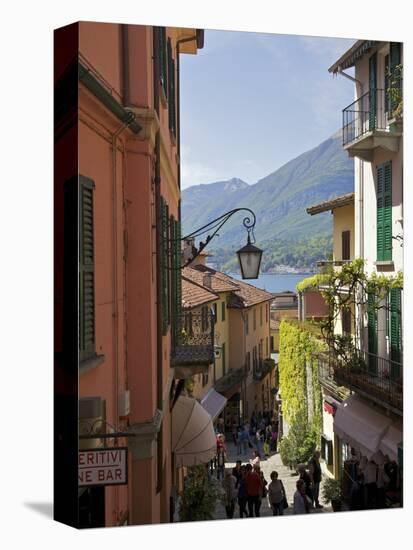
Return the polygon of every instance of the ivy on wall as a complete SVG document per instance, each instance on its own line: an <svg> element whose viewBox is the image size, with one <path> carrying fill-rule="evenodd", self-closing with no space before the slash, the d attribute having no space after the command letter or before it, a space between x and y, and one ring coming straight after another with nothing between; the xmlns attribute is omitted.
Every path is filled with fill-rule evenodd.
<svg viewBox="0 0 413 550"><path fill-rule="evenodd" d="M282 401L283 416L289 427L289 433L282 441L280 447L281 458L285 464L293 465L302 462L307 462L319 442L322 428L322 396L321 389L318 379L318 365L316 355L325 349L325 345L319 337L319 333L314 327L310 330L306 324L291 320L282 320L280 327L280 347L279 366L280 390Z"/></svg>

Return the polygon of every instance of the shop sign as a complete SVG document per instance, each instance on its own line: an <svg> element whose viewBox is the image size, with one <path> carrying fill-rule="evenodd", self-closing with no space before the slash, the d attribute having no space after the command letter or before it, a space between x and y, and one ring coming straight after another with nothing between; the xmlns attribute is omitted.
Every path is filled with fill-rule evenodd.
<svg viewBox="0 0 413 550"><path fill-rule="evenodd" d="M79 487L103 486L110 485L120 485L127 484L127 447L119 448L95 449L79 451L78 475L79 483Z"/></svg>

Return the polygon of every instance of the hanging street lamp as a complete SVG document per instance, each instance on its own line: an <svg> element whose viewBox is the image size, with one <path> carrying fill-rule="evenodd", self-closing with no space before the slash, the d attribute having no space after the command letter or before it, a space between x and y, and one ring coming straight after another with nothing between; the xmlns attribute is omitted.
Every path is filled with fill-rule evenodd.
<svg viewBox="0 0 413 550"><path fill-rule="evenodd" d="M261 261L263 251L257 247L250 243L250 235L248 235L248 240L246 245L237 251L238 259L241 271L242 279L258 279Z"/></svg>
<svg viewBox="0 0 413 550"><path fill-rule="evenodd" d="M192 253L190 257L186 259L184 263L181 267L183 268L192 263L208 244L218 233L221 227L236 213L240 211L248 211L253 217L246 216L242 222L247 231L247 244L236 252L237 253L242 279L257 279L259 276L260 265L263 251L254 245L255 242L254 229L256 222L256 217L254 212L247 208L236 208L213 220L204 226L183 237L181 241L190 241L214 229L212 234L206 237L205 242L201 241L198 248L192 245Z"/></svg>

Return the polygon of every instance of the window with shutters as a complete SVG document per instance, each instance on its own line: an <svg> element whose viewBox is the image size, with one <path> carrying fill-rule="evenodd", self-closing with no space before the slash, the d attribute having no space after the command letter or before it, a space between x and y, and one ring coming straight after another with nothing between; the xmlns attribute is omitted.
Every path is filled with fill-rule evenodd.
<svg viewBox="0 0 413 550"><path fill-rule="evenodd" d="M160 271L159 276L161 280L162 298L162 329L163 335L166 335L170 322L170 304L169 300L170 276L171 271L169 247L170 244L169 239L169 227L170 223L169 216L169 208L163 197L161 197L160 205L161 211L161 232Z"/></svg>
<svg viewBox="0 0 413 550"><path fill-rule="evenodd" d="M397 288L393 288L390 292L390 356L391 360L401 365L402 361L402 334L401 311L401 289ZM392 365L392 375L397 378L400 376L400 370L398 365Z"/></svg>
<svg viewBox="0 0 413 550"><path fill-rule="evenodd" d="M401 93L401 88L402 84L401 79L400 65L401 61L401 43L395 42L390 42L389 65L389 75L388 84L391 88L396 90L399 89ZM389 118L393 118L393 110L397 108L400 97L396 97L400 94L396 94L394 97L390 96L389 101Z"/></svg>
<svg viewBox="0 0 413 550"><path fill-rule="evenodd" d="M388 90L390 86L389 81L390 83L390 74L389 55L386 55L384 65L385 65L384 72L384 79L385 101L385 113L388 113L390 109L391 111L390 102L390 95L388 92Z"/></svg>
<svg viewBox="0 0 413 550"><path fill-rule="evenodd" d="M389 161L382 164L377 167L377 261L392 261L392 163Z"/></svg>
<svg viewBox="0 0 413 550"><path fill-rule="evenodd" d="M80 361L93 357L96 353L95 330L95 301L94 258L94 212L93 195L95 186L93 180L79 175L79 291L79 345Z"/></svg>
<svg viewBox="0 0 413 550"><path fill-rule="evenodd" d="M172 216L170 218L170 234L171 266L170 275L171 279L170 304L171 315L172 339L173 345L178 343L181 330L181 306L182 297L181 274L181 223Z"/></svg>
<svg viewBox="0 0 413 550"><path fill-rule="evenodd" d="M226 321L225 320L225 317L226 305L225 301L222 301L221 304L221 312L222 322Z"/></svg>
<svg viewBox="0 0 413 550"><path fill-rule="evenodd" d="M351 231L347 230L342 232L342 260L350 260L350 232Z"/></svg>
<svg viewBox="0 0 413 550"><path fill-rule="evenodd" d="M166 31L165 27L158 27L157 30L158 50L159 62L159 74L160 82L163 91L166 98L168 94L167 66L166 37Z"/></svg>
<svg viewBox="0 0 413 550"><path fill-rule="evenodd" d="M175 137L176 135L176 101L175 94L176 96L175 87L175 62L172 56L172 46L171 41L172 40L168 39L168 46L167 50L168 62L168 112L169 128Z"/></svg>
<svg viewBox="0 0 413 550"><path fill-rule="evenodd" d="M376 129L377 115L377 55L375 52L369 59L369 131Z"/></svg>
<svg viewBox="0 0 413 550"><path fill-rule="evenodd" d="M367 302L368 308L368 353L369 351L368 369L372 374L377 374L377 347L378 343L377 328L377 319L376 296L372 293L368 293L368 298Z"/></svg>

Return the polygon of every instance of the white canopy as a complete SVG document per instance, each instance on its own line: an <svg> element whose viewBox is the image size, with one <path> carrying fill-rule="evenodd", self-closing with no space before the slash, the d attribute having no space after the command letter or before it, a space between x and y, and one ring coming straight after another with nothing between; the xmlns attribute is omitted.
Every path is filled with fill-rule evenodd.
<svg viewBox="0 0 413 550"><path fill-rule="evenodd" d="M381 450L384 455L388 455L390 459L398 461L398 448L403 439L402 427L395 425L391 425L387 431L384 435L380 443L379 449Z"/></svg>
<svg viewBox="0 0 413 550"><path fill-rule="evenodd" d="M205 410L209 413L213 420L215 420L224 408L227 402L227 398L221 394L217 392L214 388L211 388L201 400L201 404Z"/></svg>
<svg viewBox="0 0 413 550"><path fill-rule="evenodd" d="M334 431L337 435L370 459L378 450L383 436L391 424L391 420L371 407L356 395L352 396L340 404L336 412L334 419Z"/></svg>
<svg viewBox="0 0 413 550"><path fill-rule="evenodd" d="M216 454L216 437L211 416L196 399L191 398L184 396L178 398L172 412L172 448L175 454L176 466L188 466L205 463L209 462Z"/></svg>

